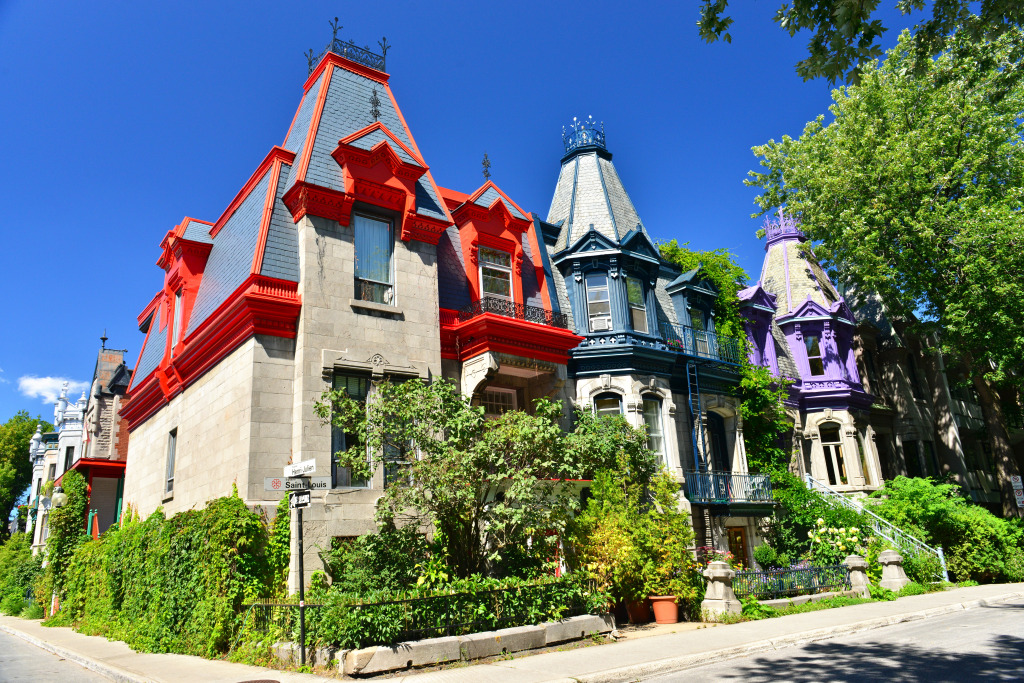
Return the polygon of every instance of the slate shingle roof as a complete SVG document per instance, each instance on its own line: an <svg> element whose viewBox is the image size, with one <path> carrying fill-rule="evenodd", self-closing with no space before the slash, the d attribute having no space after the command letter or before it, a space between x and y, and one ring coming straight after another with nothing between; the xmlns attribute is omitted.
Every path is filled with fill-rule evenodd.
<svg viewBox="0 0 1024 683"><path fill-rule="evenodd" d="M159 307L153 315L149 328L150 332L140 353L138 364L134 376L133 384L136 385L152 373L163 358L166 348L168 325L161 330L161 315Z"/></svg>
<svg viewBox="0 0 1024 683"><path fill-rule="evenodd" d="M297 282L299 278L298 247L297 227L282 199L290 170L290 166L284 165L281 170L274 202L272 218L269 226L261 270L261 275Z"/></svg>

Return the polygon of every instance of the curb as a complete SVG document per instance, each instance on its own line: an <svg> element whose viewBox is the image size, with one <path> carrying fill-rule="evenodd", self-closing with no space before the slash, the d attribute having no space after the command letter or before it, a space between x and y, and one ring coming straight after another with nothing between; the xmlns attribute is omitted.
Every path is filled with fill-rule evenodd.
<svg viewBox="0 0 1024 683"><path fill-rule="evenodd" d="M33 645L108 678L119 683L158 683L153 679L147 678L136 675L124 669L106 664L44 641L17 629L0 624L0 631L19 638Z"/></svg>
<svg viewBox="0 0 1024 683"><path fill-rule="evenodd" d="M995 604L1024 596L1024 590L1001 595L891 616L875 618L838 626L821 628L788 635L783 637L758 641L744 645L641 663L573 677L577 683L613 683L626 680L635 680L663 674L673 673L724 660L815 642L883 627Z"/></svg>

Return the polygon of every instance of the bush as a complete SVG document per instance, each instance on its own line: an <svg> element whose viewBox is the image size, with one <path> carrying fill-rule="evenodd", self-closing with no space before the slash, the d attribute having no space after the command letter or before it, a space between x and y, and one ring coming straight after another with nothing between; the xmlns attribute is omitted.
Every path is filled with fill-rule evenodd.
<svg viewBox="0 0 1024 683"><path fill-rule="evenodd" d="M1024 529L1020 522L1003 519L964 498L960 489L952 484L938 484L928 479L897 477L871 496L879 501L871 510L892 523L917 535L928 544L941 546L944 550L949 572L959 580L969 579L983 582L1024 580ZM913 569L917 575L911 577L921 581L925 572Z"/></svg>
<svg viewBox="0 0 1024 683"><path fill-rule="evenodd" d="M187 511L166 519L159 510L142 522L129 514L122 525L114 525L99 539L77 544L64 570L62 608L47 625L71 625L85 632L123 640L134 649L149 652L175 652L208 657L226 651L238 626L239 610L243 600L266 596L272 589L280 570L268 553L268 531L258 515L248 510L237 494L210 501L204 509Z"/></svg>
<svg viewBox="0 0 1024 683"><path fill-rule="evenodd" d="M379 591L397 591L413 588L421 575L421 567L427 563L430 553L426 537L413 525L400 528L388 524L376 533L363 535L352 541L333 541L330 551L322 555L333 587L342 593L363 594Z"/></svg>
<svg viewBox="0 0 1024 683"><path fill-rule="evenodd" d="M849 509L834 507L819 494L807 488L802 480L784 469L777 469L771 472L773 494L777 505L765 538L778 554L785 554L788 559L795 559L807 554L812 547L810 532L819 528L817 519L823 519L825 528L864 528L860 515Z"/></svg>
<svg viewBox="0 0 1024 683"><path fill-rule="evenodd" d="M42 554L32 556L30 535L23 533L16 533L0 546L0 611L15 616L19 615L26 605L25 596L31 594L33 585L41 572Z"/></svg>
<svg viewBox="0 0 1024 683"><path fill-rule="evenodd" d="M779 568L778 555L773 547L766 543L755 547L753 551L753 556L758 565L764 569L772 569Z"/></svg>

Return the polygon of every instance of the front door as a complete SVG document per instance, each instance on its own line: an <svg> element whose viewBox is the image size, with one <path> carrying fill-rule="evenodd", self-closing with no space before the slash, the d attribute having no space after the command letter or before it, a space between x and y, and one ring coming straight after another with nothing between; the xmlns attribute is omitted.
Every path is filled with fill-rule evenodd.
<svg viewBox="0 0 1024 683"><path fill-rule="evenodd" d="M739 563L746 567L750 566L747 552L746 527L727 527L727 533L729 550L732 554L735 562Z"/></svg>

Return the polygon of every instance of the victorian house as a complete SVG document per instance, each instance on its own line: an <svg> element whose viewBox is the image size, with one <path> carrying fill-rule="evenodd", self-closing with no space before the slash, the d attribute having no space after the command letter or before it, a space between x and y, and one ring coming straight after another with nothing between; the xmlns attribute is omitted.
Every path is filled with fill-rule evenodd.
<svg viewBox="0 0 1024 683"><path fill-rule="evenodd" d="M320 421L313 406L327 387L345 388L355 399L369 397L383 378L448 378L490 416L515 408L529 410L538 396L562 400L568 427L573 404L602 413L618 413L649 431L651 447L682 482L701 538L724 549L732 542L748 564L757 519L770 503L770 481L748 474L735 392L742 350L737 341L718 337L712 313L715 290L698 272L683 273L661 258L615 170L601 129L579 121L564 137L565 150L546 219L528 211L488 178L478 188L449 189L438 184L399 107L381 56L335 39L310 67L290 129L279 146L273 146L221 215L209 221L185 217L160 242L161 286L137 319L145 340L121 414L131 435L123 498L144 516L161 506L169 515L231 492L232 483L250 506L272 509L283 493L271 485L288 463L311 460L330 487L315 491L306 517L306 571L319 567L316 547L374 530L374 505L389 481L384 471L364 482L337 465L334 454L347 448L346 436Z"/></svg>

